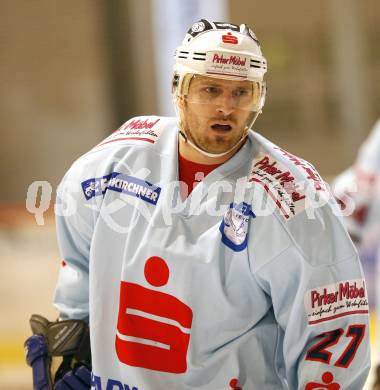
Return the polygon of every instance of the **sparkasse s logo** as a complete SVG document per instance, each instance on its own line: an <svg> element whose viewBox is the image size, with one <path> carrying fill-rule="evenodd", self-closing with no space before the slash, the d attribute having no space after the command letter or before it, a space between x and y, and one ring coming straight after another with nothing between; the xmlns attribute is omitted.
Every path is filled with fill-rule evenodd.
<svg viewBox="0 0 380 390"><path fill-rule="evenodd" d="M238 44L238 38L235 36L230 32L228 32L227 35L223 35L222 38L223 42L226 43L234 44Z"/></svg>

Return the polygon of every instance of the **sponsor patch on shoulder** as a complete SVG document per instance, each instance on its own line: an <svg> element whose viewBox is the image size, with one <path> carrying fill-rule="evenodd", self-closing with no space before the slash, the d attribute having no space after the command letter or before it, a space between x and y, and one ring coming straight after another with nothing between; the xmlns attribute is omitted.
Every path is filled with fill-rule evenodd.
<svg viewBox="0 0 380 390"><path fill-rule="evenodd" d="M147 117L140 117L138 118L134 118L128 121L124 124L116 131L99 144L97 147L113 142L120 141L137 141L150 143L154 144L159 136L158 132L155 129L161 118Z"/></svg>
<svg viewBox="0 0 380 390"><path fill-rule="evenodd" d="M273 148L276 149L286 158L290 161L296 166L300 168L305 174L307 179L313 182L316 191L327 191L326 185L322 178L313 166L307 161L297 157L286 151L278 147Z"/></svg>
<svg viewBox="0 0 380 390"><path fill-rule="evenodd" d="M87 201L96 196L104 195L107 190L123 193L142 199L142 200L151 204L156 205L160 195L161 188L153 184L139 178L116 172L113 172L109 174L98 178L92 178L81 182L82 190Z"/></svg>
<svg viewBox="0 0 380 390"><path fill-rule="evenodd" d="M337 282L337 283L314 288L307 291L304 298L304 303L307 316L308 324L313 325L323 322L330 321L347 315L366 314L369 312L368 305L368 301L365 283L364 279L356 279Z"/></svg>
<svg viewBox="0 0 380 390"><path fill-rule="evenodd" d="M278 208L285 219L289 219L305 209L305 199L306 197L303 183L297 183L295 178L286 166L282 164L269 154L261 153L253 161L248 181L255 182L262 186L275 203Z"/></svg>
<svg viewBox="0 0 380 390"><path fill-rule="evenodd" d="M244 250L247 246L247 236L249 219L252 217L255 218L255 215L252 211L251 206L244 202L237 204L231 202L230 206L223 219L219 229L222 235L222 242L230 248L235 251L240 251Z"/></svg>

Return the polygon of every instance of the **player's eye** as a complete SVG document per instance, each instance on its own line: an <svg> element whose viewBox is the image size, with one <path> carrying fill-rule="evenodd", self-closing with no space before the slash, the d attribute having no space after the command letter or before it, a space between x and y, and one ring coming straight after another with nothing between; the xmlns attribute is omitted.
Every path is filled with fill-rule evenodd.
<svg viewBox="0 0 380 390"><path fill-rule="evenodd" d="M236 89L233 93L233 95L236 97L244 97L249 95L250 94L250 90L246 88L240 88Z"/></svg>
<svg viewBox="0 0 380 390"><path fill-rule="evenodd" d="M204 91L208 94L213 96L218 94L219 92L220 94L220 88L213 86L206 86L204 89Z"/></svg>

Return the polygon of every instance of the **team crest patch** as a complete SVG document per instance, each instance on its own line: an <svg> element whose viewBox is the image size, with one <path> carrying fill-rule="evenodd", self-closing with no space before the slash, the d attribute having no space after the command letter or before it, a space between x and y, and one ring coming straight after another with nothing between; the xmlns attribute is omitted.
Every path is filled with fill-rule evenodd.
<svg viewBox="0 0 380 390"><path fill-rule="evenodd" d="M247 236L249 220L251 217L255 219L255 215L252 211L251 206L244 202L237 204L231 202L230 206L223 219L219 229L222 235L222 242L230 248L235 251L240 251L244 250L247 246Z"/></svg>

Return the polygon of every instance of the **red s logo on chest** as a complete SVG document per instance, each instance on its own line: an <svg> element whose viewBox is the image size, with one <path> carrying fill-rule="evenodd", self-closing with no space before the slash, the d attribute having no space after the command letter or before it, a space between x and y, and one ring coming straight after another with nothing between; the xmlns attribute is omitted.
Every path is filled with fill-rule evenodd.
<svg viewBox="0 0 380 390"><path fill-rule="evenodd" d="M186 359L193 316L191 308L174 296L133 283L121 281L120 288L120 298L117 331L115 344L117 355L120 361L127 365L165 372L176 373L186 372L187 368ZM160 287L166 284L169 278L169 269L165 261L158 257L151 257L146 262L144 270L145 277L148 283L156 287Z"/></svg>

